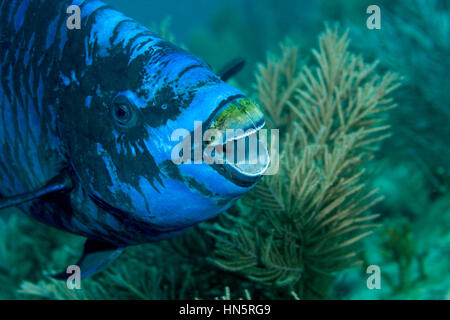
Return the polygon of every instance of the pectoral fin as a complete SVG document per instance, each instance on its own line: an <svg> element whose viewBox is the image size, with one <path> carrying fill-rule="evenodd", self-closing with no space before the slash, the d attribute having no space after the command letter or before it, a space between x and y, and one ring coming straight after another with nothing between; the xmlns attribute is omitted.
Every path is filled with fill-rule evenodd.
<svg viewBox="0 0 450 320"><path fill-rule="evenodd" d="M49 181L48 183L41 188L37 190L27 193L10 197L0 198L0 210L10 207L19 205L33 200L48 194L65 191L70 191L73 186L72 180L69 173L67 171L63 171L63 172Z"/></svg>
<svg viewBox="0 0 450 320"><path fill-rule="evenodd" d="M117 247L113 245L103 242L95 240L88 239L85 244L83 254L79 261L76 265L80 268L81 274L81 278L84 278L95 275L103 270L111 263L120 256L124 249L123 247ZM72 274L63 272L51 276L54 278L60 280L65 280Z"/></svg>
<svg viewBox="0 0 450 320"><path fill-rule="evenodd" d="M218 73L220 78L224 81L228 80L240 72L244 67L246 63L247 62L243 59L239 58L231 62Z"/></svg>

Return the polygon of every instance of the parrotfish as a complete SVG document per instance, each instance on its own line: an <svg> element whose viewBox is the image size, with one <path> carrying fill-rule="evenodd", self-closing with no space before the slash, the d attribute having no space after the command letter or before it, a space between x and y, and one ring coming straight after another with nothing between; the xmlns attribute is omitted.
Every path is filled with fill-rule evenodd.
<svg viewBox="0 0 450 320"><path fill-rule="evenodd" d="M158 241L179 235L189 228L226 210L239 198L254 187L266 169L270 160L266 149L259 143L259 163L247 166L230 162L209 164L188 161L177 164L172 160L172 152L178 143L171 134L181 127L193 134L201 122L203 129L242 129L246 134L232 136L233 142L243 139L251 132L258 132L264 125L264 117L258 106L243 93L225 82L242 66L239 62L218 75L204 61L160 37L152 31L101 1L87 0L0 0L0 209L15 206L27 214L53 227L88 238L78 264L84 277L100 272L129 246ZM81 29L67 28L69 6L80 7ZM54 277L64 278L64 272Z"/></svg>

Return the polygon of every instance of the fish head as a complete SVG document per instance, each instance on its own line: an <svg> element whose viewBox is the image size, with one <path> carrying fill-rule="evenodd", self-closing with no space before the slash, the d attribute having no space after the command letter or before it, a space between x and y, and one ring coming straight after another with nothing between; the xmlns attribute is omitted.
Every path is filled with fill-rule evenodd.
<svg viewBox="0 0 450 320"><path fill-rule="evenodd" d="M94 89L86 89L82 94L72 95L68 105L78 100L78 107L66 108L63 121L68 157L87 201L92 201L96 206L120 219L135 219L144 225L149 224L163 230L173 230L190 226L215 216L228 208L255 185L268 167L269 157L265 145L255 137L264 125L264 117L257 104L248 98L240 91L224 82L201 60L182 51L168 50L164 58L155 63L154 57L145 56L132 59L115 59L109 63L102 63L103 68L86 72L86 76L95 77ZM226 146L223 154L229 154L232 146L244 141L253 141L257 145L253 152L246 148L243 157L253 161L216 161L221 147ZM208 156L201 157L209 150Z"/></svg>

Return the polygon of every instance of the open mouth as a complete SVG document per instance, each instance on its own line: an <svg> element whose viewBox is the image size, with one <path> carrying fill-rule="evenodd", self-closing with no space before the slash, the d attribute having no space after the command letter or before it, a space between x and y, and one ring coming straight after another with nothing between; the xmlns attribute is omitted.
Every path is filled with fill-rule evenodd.
<svg viewBox="0 0 450 320"><path fill-rule="evenodd" d="M213 168L225 177L240 186L247 187L253 185L265 172L269 166L270 160L266 145L260 133L265 124L263 115L259 108L255 103L248 99L240 99L229 104L214 118L208 130L214 130L220 133L219 138L212 137L211 141L205 143L205 147L209 148L210 152L205 152L215 159L211 164Z"/></svg>

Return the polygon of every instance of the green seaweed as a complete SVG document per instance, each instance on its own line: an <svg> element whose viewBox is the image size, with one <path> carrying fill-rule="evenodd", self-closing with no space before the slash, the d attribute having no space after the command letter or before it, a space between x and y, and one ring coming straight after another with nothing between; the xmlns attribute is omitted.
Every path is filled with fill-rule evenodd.
<svg viewBox="0 0 450 320"><path fill-rule="evenodd" d="M360 240L370 235L376 225L373 221L378 215L367 213L381 199L376 190L371 190L364 185L364 165L371 156L378 142L388 137L385 121L385 112L395 106L389 95L399 86L398 77L390 73L380 76L374 72L376 64L366 64L362 58L349 53L347 34L340 35L337 29L328 29L320 36L319 49L313 51L317 66L297 68L298 47L283 43L281 56L270 55L265 65L260 65L257 80L259 99L274 127L287 128L281 144L280 171L277 175L265 178L264 184L275 193L271 205L255 207L250 212L224 216L228 221L215 236L218 240L216 255L212 260L223 269L243 274L252 281L262 283L271 288L278 287L300 298L325 298L336 274L340 271L358 264L357 249ZM281 202L278 207L283 209L272 210L275 202ZM240 225L236 231L236 222Z"/></svg>

